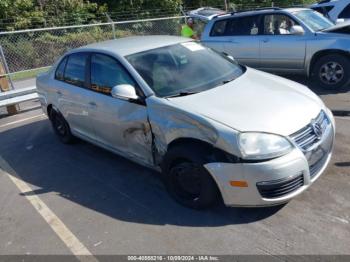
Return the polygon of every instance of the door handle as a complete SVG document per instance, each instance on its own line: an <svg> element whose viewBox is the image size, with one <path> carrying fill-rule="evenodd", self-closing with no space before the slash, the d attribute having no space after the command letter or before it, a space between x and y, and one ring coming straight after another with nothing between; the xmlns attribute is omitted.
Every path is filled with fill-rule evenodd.
<svg viewBox="0 0 350 262"><path fill-rule="evenodd" d="M265 43L269 42L269 39L263 39L264 44Z"/></svg>
<svg viewBox="0 0 350 262"><path fill-rule="evenodd" d="M62 92L60 91L56 91L56 92L60 97L62 94Z"/></svg>
<svg viewBox="0 0 350 262"><path fill-rule="evenodd" d="M88 103L90 104L88 105L96 107L98 105L94 102L92 101Z"/></svg>

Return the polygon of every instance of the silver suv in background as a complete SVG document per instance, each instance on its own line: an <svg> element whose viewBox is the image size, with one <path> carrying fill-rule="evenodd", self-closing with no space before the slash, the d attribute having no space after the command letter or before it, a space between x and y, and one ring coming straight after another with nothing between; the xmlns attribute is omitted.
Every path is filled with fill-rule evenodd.
<svg viewBox="0 0 350 262"><path fill-rule="evenodd" d="M311 78L314 83L321 87L337 89L346 86L350 81L350 22L336 25L316 11L305 8L290 8L286 9L274 8L267 9L239 12L218 16L207 24L201 38L203 44L233 57L243 64L266 71L278 73L296 73L303 74Z"/></svg>

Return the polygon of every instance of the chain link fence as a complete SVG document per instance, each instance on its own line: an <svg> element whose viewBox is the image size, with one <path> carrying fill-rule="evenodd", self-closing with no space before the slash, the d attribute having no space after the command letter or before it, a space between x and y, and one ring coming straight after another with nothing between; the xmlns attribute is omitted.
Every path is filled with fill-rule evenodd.
<svg viewBox="0 0 350 262"><path fill-rule="evenodd" d="M121 22L114 22L84 25L36 29L7 32L0 32L0 44L7 62L10 75L14 73L40 70L51 65L63 54L68 50L96 42L134 35L180 35L181 25L183 21L183 16L137 20Z"/></svg>
<svg viewBox="0 0 350 262"><path fill-rule="evenodd" d="M24 77L34 77L37 73L47 69L51 65L63 54L68 50L96 42L117 38L135 35L180 35L181 25L184 21L184 15L188 9L181 11L181 15L170 17L166 17L115 22L111 18L115 19L113 15L106 14L105 19L106 22L101 23L45 28L21 30L17 31L0 32L0 47L3 51L3 57L0 57L0 61L7 61L7 67L8 69L6 74L0 72L0 78L6 76L12 76L15 78L23 73ZM237 4L229 7L235 10L244 10L265 7L267 7L266 3L252 5L242 4Z"/></svg>

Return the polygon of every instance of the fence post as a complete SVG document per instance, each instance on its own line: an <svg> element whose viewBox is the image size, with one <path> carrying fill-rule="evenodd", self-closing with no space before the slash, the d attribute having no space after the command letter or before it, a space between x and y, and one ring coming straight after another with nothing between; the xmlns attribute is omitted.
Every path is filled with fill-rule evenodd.
<svg viewBox="0 0 350 262"><path fill-rule="evenodd" d="M10 73L9 75L9 70L4 54L1 44L0 47L0 58L1 56L0 63L0 91L3 92L11 90L9 89L14 89L13 83L11 77ZM18 109L18 105L9 105L11 106L7 106L7 110L8 114L12 115L18 113L19 107ZM8 76L8 80L7 78Z"/></svg>
<svg viewBox="0 0 350 262"><path fill-rule="evenodd" d="M2 46L0 44L0 54L1 58L4 68L9 80L11 87L12 91L14 88L14 87L11 76L9 70L8 66L3 50Z"/></svg>
<svg viewBox="0 0 350 262"><path fill-rule="evenodd" d="M180 8L179 6L181 14L183 15L185 20L185 24L187 24L187 16L185 11L184 10L182 5L180 5Z"/></svg>
<svg viewBox="0 0 350 262"><path fill-rule="evenodd" d="M113 39L116 39L116 34L114 21L112 20L108 13L105 13L106 16L108 21L109 22L111 23L113 34Z"/></svg>

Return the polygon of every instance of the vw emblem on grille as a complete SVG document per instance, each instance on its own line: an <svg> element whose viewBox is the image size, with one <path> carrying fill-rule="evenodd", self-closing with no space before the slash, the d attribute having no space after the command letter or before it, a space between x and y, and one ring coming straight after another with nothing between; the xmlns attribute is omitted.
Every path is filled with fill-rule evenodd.
<svg viewBox="0 0 350 262"><path fill-rule="evenodd" d="M321 125L317 122L313 122L312 121L311 126L318 140L320 140L322 138L323 132Z"/></svg>

